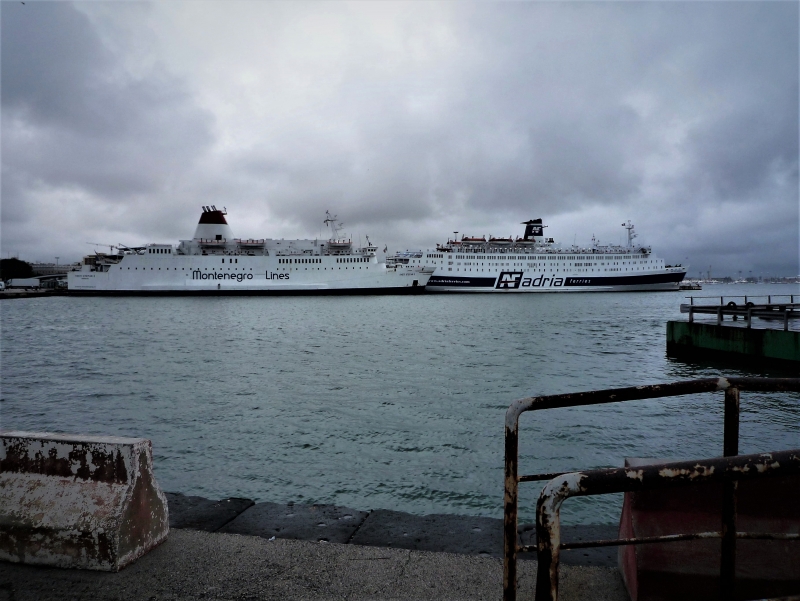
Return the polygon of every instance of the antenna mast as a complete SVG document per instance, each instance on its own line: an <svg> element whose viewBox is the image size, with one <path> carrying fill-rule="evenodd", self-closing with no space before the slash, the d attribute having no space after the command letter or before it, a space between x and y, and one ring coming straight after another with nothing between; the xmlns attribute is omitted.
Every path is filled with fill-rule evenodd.
<svg viewBox="0 0 800 601"><path fill-rule="evenodd" d="M627 247L632 249L633 245L633 240L639 235L634 232L634 226L629 219L627 223L623 223L622 225L627 231Z"/></svg>
<svg viewBox="0 0 800 601"><path fill-rule="evenodd" d="M330 211L326 211L326 218L323 223L324 223L331 228L333 234L331 239L339 239L339 231L343 225L341 222L337 222L337 215L331 216Z"/></svg>

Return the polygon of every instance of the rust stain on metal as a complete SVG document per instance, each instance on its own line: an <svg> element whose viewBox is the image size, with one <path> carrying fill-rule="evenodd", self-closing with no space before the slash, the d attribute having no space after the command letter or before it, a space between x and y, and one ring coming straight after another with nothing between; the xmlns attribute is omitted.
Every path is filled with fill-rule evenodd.
<svg viewBox="0 0 800 601"><path fill-rule="evenodd" d="M517 501L518 485L518 439L517 430L519 414L526 403L522 400L509 407L506 415L505 448L504 528L504 566L503 579L504 601L516 601L516 560L518 549L517 543L518 505Z"/></svg>
<svg viewBox="0 0 800 601"><path fill-rule="evenodd" d="M769 470L770 469L775 469L779 467L779 463L778 462L774 462L774 463L767 465L757 465L753 467L760 472L765 472Z"/></svg>
<svg viewBox="0 0 800 601"><path fill-rule="evenodd" d="M706 477L711 474L713 474L715 469L713 465L696 465L690 469L681 468L681 469L664 468L658 471L658 476L665 478L679 478L683 477L692 480Z"/></svg>
<svg viewBox="0 0 800 601"><path fill-rule="evenodd" d="M504 513L504 601L516 600L516 530L518 507L518 482L541 480L540 474L518 477L517 466L519 416L527 411L671 397L708 392L725 391L724 456L732 458L738 454L739 405L739 390L768 392L785 391L800 392L800 378L736 378L720 377L673 383L525 398L512 402L506 413L505 428L506 439ZM614 482L606 483L607 487L619 482L640 490L647 487L659 488L685 484L710 478L718 478L720 466L714 459L701 463L664 467L662 473L639 470L607 470ZM540 541L536 599L557 599L558 585L558 548ZM755 475L786 468L778 461L767 464L762 460L749 465L725 465L726 473L751 476L751 470L756 470ZM560 496L568 491L574 495L603 494L594 490L595 482L590 479L585 482L579 478L574 487L566 486L563 479L554 495ZM538 524L539 508L537 504L537 539L559 537L551 512L543 508L541 530ZM790 451L788 457L796 464L800 464L800 451ZM565 474L560 474L550 482L555 482Z"/></svg>
<svg viewBox="0 0 800 601"><path fill-rule="evenodd" d="M629 478L629 470L609 469L567 474L553 480L543 488L537 506L538 565L536 598L556 601L558 597L558 579L559 549L666 542L723 537L723 553L721 583L724 598L732 598L736 539L748 537L747 533L737 533L735 529L735 482L729 481L732 474L742 480L764 476L800 476L800 449L763 454L714 458L693 462L679 462L646 466L641 469L641 478ZM723 516L722 532L669 535L645 538L635 538L562 545L560 541L560 507L566 499L573 496L593 495L682 486L694 481L709 482L719 481L733 486L734 500L733 518ZM785 536L759 533L758 537L790 540ZM726 552L730 559L729 566L725 560Z"/></svg>
<svg viewBox="0 0 800 601"><path fill-rule="evenodd" d="M643 480L643 470L626 470L626 474L628 478L639 480Z"/></svg>

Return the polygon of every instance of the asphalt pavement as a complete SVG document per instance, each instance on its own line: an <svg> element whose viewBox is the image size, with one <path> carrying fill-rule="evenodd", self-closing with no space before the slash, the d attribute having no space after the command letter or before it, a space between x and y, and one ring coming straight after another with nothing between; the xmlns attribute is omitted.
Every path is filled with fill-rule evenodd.
<svg viewBox="0 0 800 601"><path fill-rule="evenodd" d="M355 601L376 599L445 600L502 599L502 560L492 557L369 546L240 535L174 528L165 542L120 572L115 573L30 566L0 562L0 601L62 601L95 600L103 601L248 600L330 599ZM628 598L617 569L612 568L564 565L561 569L561 600L624 601ZM519 599L533 599L536 569L536 561L520 561L519 566Z"/></svg>

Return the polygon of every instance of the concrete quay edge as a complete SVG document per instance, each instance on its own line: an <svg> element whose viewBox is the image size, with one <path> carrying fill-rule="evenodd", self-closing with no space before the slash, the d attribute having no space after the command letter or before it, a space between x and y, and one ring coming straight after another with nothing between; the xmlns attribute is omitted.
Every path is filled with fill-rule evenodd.
<svg viewBox="0 0 800 601"><path fill-rule="evenodd" d="M188 529L273 538L298 540L472 555L497 558L503 558L503 519L449 514L415 515L403 512L381 509L366 511L328 504L256 503L249 499L231 498L216 501L200 497L167 492L171 529ZM563 551L561 560L563 564L615 568L618 564L616 547L602 547ZM562 533L565 541L580 541L615 538L618 527L609 525L563 526ZM519 545L536 545L534 524L519 524ZM525 560L535 559L534 553L522 553L519 558Z"/></svg>
<svg viewBox="0 0 800 601"><path fill-rule="evenodd" d="M0 601L60 601L65 599L168 601L191 599L235 600L340 599L355 601L374 599L468 600L502 599L502 560L490 557L283 539L270 540L260 537L177 529L172 531L166 541L120 572L74 570L0 562ZM564 565L561 569L561 598L565 601L621 601L629 599L617 569ZM526 561L519 564L519 599L534 599L536 561Z"/></svg>
<svg viewBox="0 0 800 601"><path fill-rule="evenodd" d="M699 322L668 321L666 331L666 349L669 356L679 358L708 358L772 366L796 370L800 362L800 332L793 330L736 327L727 325L718 325Z"/></svg>

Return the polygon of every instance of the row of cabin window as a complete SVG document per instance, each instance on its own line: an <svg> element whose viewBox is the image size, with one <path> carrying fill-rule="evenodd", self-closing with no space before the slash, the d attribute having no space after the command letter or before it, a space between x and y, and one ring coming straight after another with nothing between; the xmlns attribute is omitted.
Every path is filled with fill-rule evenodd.
<svg viewBox="0 0 800 601"><path fill-rule="evenodd" d="M156 249L150 248L152 249L148 249L148 253L153 254L171 254L171 248L167 249Z"/></svg>
<svg viewBox="0 0 800 601"><path fill-rule="evenodd" d="M605 266L606 264L611 265L618 265L620 262L613 262L609 261L608 263L604 262L584 263L570 263L570 265L576 267ZM548 266L552 268L554 266L567 265L567 262L550 264L544 263L527 263L527 267L535 267ZM488 266L508 266L511 264L507 262L494 263L489 262ZM470 262L465 262L464 265L486 265L486 263ZM514 259L514 256L502 257L508 259ZM448 265L453 265L454 261L448 261ZM642 263L647 264L647 261L640 261L637 263ZM522 262L514 265L517 266L522 266ZM461 262L456 262L455 265L461 265ZM631 265L637 262L630 262L629 262ZM623 262L624 265L629 263ZM521 259L525 257L517 257ZM443 260L440 264L444 264ZM536 258L532 256L531 259ZM655 262L651 260L650 263Z"/></svg>
<svg viewBox="0 0 800 601"><path fill-rule="evenodd" d="M279 259L279 264L288 264L295 263L293 264L318 263L322 263L321 259ZM368 258L353 257L355 258L337 258L337 263L365 262L369 262Z"/></svg>
<svg viewBox="0 0 800 601"><path fill-rule="evenodd" d="M195 271L201 269L199 268L195 268L191 267L187 270L191 271ZM139 269L138 267L130 268L132 267L127 267L127 270L134 269L134 270L138 270ZM150 267L149 269L152 270L156 269L158 270L162 270L162 268L160 267L156 268ZM146 270L149 268L144 267L141 268L142 270ZM186 271L187 269L182 267L180 270L182 270ZM172 268L176 271L179 270L179 268L175 267L177 268ZM163 268L166 270L170 270L171 268L167 267L168 268ZM206 267L205 269L207 272L209 268ZM250 268L250 271L253 271L253 268ZM216 269L211 269L214 271L216 271ZM369 269L369 267L366 267L366 269ZM245 269L246 268L243 268L243 272ZM115 268L116 268L116 266L112 266Z"/></svg>
<svg viewBox="0 0 800 601"><path fill-rule="evenodd" d="M536 255L510 256L502 256L503 259L514 260L577 260L585 258L573 255L569 256L557 255L542 256ZM593 260L598 260L602 259L607 260L638 259L643 257L641 255L619 256L612 256L596 254L589 257ZM427 254L426 258L443 258L442 254ZM455 255L454 259L465 259L474 257L466 255ZM487 253L490 255L501 255L505 253Z"/></svg>
<svg viewBox="0 0 800 601"><path fill-rule="evenodd" d="M570 261L574 260L585 259L584 257L555 255L545 256L535 255L509 256L487 256L475 257L468 255L455 255L454 259L467 259L478 258L490 260L496 258L501 258L505 260L547 260L552 261L565 260ZM608 261L635 258L639 256L625 257L594 255L589 257L589 260L604 260ZM437 257L441 255L426 255L429 257Z"/></svg>
<svg viewBox="0 0 800 601"><path fill-rule="evenodd" d="M299 264L304 264L311 263L318 264L322 262L321 259L279 259L279 264L292 264L290 263ZM369 259L365 258L341 258L337 259L337 263L350 262L368 262Z"/></svg>
<svg viewBox="0 0 800 601"><path fill-rule="evenodd" d="M475 268L475 272L493 271L497 272L502 270L502 268L495 267L494 269L490 268L485 270ZM604 268L603 271L622 271L622 268ZM560 268L556 268L553 270L551 265L550 272L560 272ZM473 269L471 268L464 267L464 271L473 271ZM523 267L522 263L513 265L515 267ZM549 271L540 269L540 273L546 273ZM448 267L447 270L452 271L454 267ZM461 267L455 267L456 271L460 271ZM586 269L580 269L577 271L589 271ZM507 262L504 266L511 267ZM625 272L629 270L629 268L625 268ZM634 268L630 268L630 272L634 270ZM531 263L527 265L531 268ZM596 269L599 273L600 268ZM565 269L565 272L570 270ZM593 273L596 270L592 269Z"/></svg>
<svg viewBox="0 0 800 601"><path fill-rule="evenodd" d="M180 269L184 271L188 269L183 267L180 268L176 267L174 268L166 267L165 270L169 270L172 269L176 271ZM193 271L201 269L202 268L196 267L189 267L188 270ZM132 269L137 270L140 268L136 267L127 267L128 270ZM141 270L147 270L148 268L142 266ZM148 269L153 270L156 268L151 267ZM205 269L206 271L210 268L206 267L202 269ZM159 267L156 269L160 270L163 268ZM250 271L253 271L253 268L250 268ZM211 270L216 271L216 269L214 268ZM246 268L242 268L243 272ZM230 271L230 268L227 269ZM239 269L237 268L235 271Z"/></svg>

